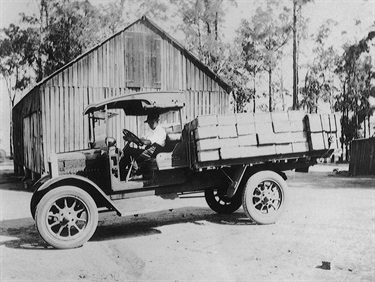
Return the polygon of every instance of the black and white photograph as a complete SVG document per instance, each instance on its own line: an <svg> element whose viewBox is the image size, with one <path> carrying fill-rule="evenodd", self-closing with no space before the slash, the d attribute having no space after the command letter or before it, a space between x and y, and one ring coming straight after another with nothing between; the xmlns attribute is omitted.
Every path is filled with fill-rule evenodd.
<svg viewBox="0 0 375 282"><path fill-rule="evenodd" d="M375 0L0 0L0 282L141 281L375 281Z"/></svg>

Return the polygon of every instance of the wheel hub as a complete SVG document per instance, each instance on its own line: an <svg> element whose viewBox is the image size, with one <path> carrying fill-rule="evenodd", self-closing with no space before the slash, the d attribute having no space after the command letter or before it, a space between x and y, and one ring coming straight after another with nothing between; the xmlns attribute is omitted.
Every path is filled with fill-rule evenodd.
<svg viewBox="0 0 375 282"><path fill-rule="evenodd" d="M87 211L84 205L77 199L72 198L68 199L61 199L55 202L52 206L49 212L49 226L51 231L57 236L66 237L70 237L80 233L85 228L87 220Z"/></svg>
<svg viewBox="0 0 375 282"><path fill-rule="evenodd" d="M265 181L265 182L260 183L258 187L254 192L254 203L259 212L266 213L268 213L273 211L277 211L279 207L278 203L280 202L280 195L279 193L277 184L276 184L272 182Z"/></svg>

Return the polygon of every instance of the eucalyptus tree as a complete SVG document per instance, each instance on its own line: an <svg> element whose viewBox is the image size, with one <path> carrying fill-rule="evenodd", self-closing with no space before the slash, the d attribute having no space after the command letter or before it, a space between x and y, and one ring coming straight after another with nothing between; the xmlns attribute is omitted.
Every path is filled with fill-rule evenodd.
<svg viewBox="0 0 375 282"><path fill-rule="evenodd" d="M144 15L149 16L159 21L167 22L170 19L169 14L171 5L169 5L168 1L162 0L127 0L129 2L133 2L131 3L137 7L138 8L134 11L137 17L138 18ZM125 5L124 7L124 11L129 17L129 12L131 12L131 10L126 9ZM126 0L121 0L121 1L125 1Z"/></svg>
<svg viewBox="0 0 375 282"><path fill-rule="evenodd" d="M228 55L225 66L222 70L221 73L222 76L231 87L234 98L234 108L235 112L247 112L248 110L247 106L252 99L254 102L254 108L255 106L255 101L254 94L253 90L248 87L250 79L248 71L246 70L242 52L241 45L235 42L228 49L229 54Z"/></svg>
<svg viewBox="0 0 375 282"><path fill-rule="evenodd" d="M185 36L185 44L188 50L196 54L199 59L216 73L220 73L225 66L225 57L228 50L227 47L228 45L223 42L223 25L225 13L224 8L227 1L230 4L236 5L235 0L228 1L218 0L170 0L173 5L175 5L178 15L181 19L181 24L177 25L178 30L182 31Z"/></svg>
<svg viewBox="0 0 375 282"><path fill-rule="evenodd" d="M248 83L252 83L252 88L250 92L246 92L250 95L249 99L243 99L243 102L249 102L251 98L253 102L253 112L257 111L256 110L257 88L257 78L264 69L263 60L264 53L259 52L259 44L257 44L258 35L253 28L248 20L243 19L237 31L237 35L234 43L236 46L240 46L240 55L241 69L243 69L252 80L248 79Z"/></svg>
<svg viewBox="0 0 375 282"><path fill-rule="evenodd" d="M273 0L268 0L265 7L259 7L252 18L250 24L253 42L253 50L257 52L260 59L262 59L262 64L263 68L268 74L268 93L269 99L268 108L270 112L273 111L274 105L273 106L272 74L276 67L279 60L283 54L282 48L285 46L291 37L292 29L290 8L282 5L277 1Z"/></svg>
<svg viewBox="0 0 375 282"><path fill-rule="evenodd" d="M27 87L32 77L30 72L30 68L35 60L37 50L36 44L38 41L38 35L36 31L31 28L22 28L11 23L8 28L3 28L0 40L0 73L5 80L11 105L12 107L14 104L16 95Z"/></svg>
<svg viewBox="0 0 375 282"><path fill-rule="evenodd" d="M375 75L370 52L370 44L375 36L375 32L370 32L367 37L354 44L346 44L344 47L344 52L340 59L335 72L339 75L341 83L341 94L336 97L336 102L335 109L342 112L343 143L347 146L352 139L360 137L359 130L361 128L361 124L367 117L368 121L370 116L374 112L374 108L370 106L369 99L370 96L375 97L375 87L373 81Z"/></svg>
<svg viewBox="0 0 375 282"><path fill-rule="evenodd" d="M331 35L332 27L337 25L338 23L332 20L328 20L320 26L316 35L311 36L315 45L313 49L313 61L307 65L307 71L305 77L305 82L304 86L301 90L302 94L301 106L305 108L310 112L318 112L318 102L321 100L330 104L331 111L333 111L334 95L337 90L334 84L335 70L338 59L338 55L332 44L329 44L329 38Z"/></svg>
<svg viewBox="0 0 375 282"><path fill-rule="evenodd" d="M302 16L302 7L306 4L314 0L293 0L293 105L292 107L294 110L298 108L298 83L299 79L298 62L298 56L299 52L298 48L299 44L299 39L303 34L306 27L306 22Z"/></svg>
<svg viewBox="0 0 375 282"><path fill-rule="evenodd" d="M36 43L38 40L38 33L31 28L21 28L13 24L12 24L7 28L2 29L0 40L0 74L4 80L6 85L10 109L14 106L16 98L23 90L27 88L33 76L30 72L30 69L34 62L37 50ZM13 156L12 137L13 133L12 122L10 122L10 155Z"/></svg>

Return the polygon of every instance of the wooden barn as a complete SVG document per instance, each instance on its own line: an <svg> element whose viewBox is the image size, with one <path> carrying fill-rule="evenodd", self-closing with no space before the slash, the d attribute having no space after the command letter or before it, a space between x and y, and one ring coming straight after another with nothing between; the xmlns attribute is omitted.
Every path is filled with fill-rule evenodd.
<svg viewBox="0 0 375 282"><path fill-rule="evenodd" d="M51 152L63 152L88 148L88 118L82 114L87 105L112 96L128 94L143 91L181 91L182 95L179 100L184 99L186 120L190 120L201 114L221 114L229 112L229 97L230 87L206 66L180 44L146 17L142 17L100 44L77 58L39 83L13 108L14 144L14 161L15 173L23 170L34 179L45 172ZM121 139L121 128L131 128L135 134L139 133L137 120L133 117L127 117L122 113L113 127L114 135Z"/></svg>

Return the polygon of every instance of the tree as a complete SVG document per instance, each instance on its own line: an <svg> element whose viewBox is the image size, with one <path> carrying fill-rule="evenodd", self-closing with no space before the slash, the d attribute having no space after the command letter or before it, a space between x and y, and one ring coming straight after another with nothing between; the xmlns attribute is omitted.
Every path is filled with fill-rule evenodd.
<svg viewBox="0 0 375 282"><path fill-rule="evenodd" d="M252 90L247 92L247 93L252 96L248 99L242 99L241 103L242 102L249 102L248 100L251 98L253 101L253 112L257 111L256 110L256 101L257 95L256 86L257 76L264 70L263 65L263 54L257 50L257 34L251 26L247 20L242 20L239 28L237 31L237 36L235 40L235 44L241 47L241 56L240 60L242 64L241 68L244 69L251 78L253 84Z"/></svg>
<svg viewBox="0 0 375 282"><path fill-rule="evenodd" d="M38 39L38 36L32 28L23 29L18 26L12 24L7 28L2 29L2 37L0 40L0 75L4 78L8 94L10 108L13 108L17 94L21 93L29 84L33 74L30 73L30 68L34 62L35 58L36 47L35 43ZM12 137L13 127L11 122L10 127L10 145L10 155L13 156Z"/></svg>
<svg viewBox="0 0 375 282"><path fill-rule="evenodd" d="M112 12L111 4L107 10L103 9L101 12L87 1L72 1L65 0L63 1L52 1L49 8L49 14L44 40L42 43L42 49L46 59L43 72L44 76L48 76L84 52L100 42L110 33L111 34L117 29L113 24L113 20L105 21L103 19L115 18ZM108 33L105 32L107 26ZM107 13L109 17L105 17Z"/></svg>
<svg viewBox="0 0 375 282"><path fill-rule="evenodd" d="M185 42L188 50L196 54L200 60L215 72L219 74L223 69L225 62L223 54L225 54L227 45L222 42L221 24L224 20L224 0L170 0L177 8L182 19L182 23L177 28L185 34ZM235 5L235 0L229 2Z"/></svg>
<svg viewBox="0 0 375 282"><path fill-rule="evenodd" d="M281 58L282 52L282 47L289 41L292 30L290 15L290 11L287 7L279 5L279 2L272 0L268 0L265 8L259 7L253 17L251 22L254 35L254 49L262 57L264 70L268 73L268 91L269 99L268 108L271 113L273 110L272 74L277 65L278 60Z"/></svg>
<svg viewBox="0 0 375 282"><path fill-rule="evenodd" d="M299 78L298 69L298 38L301 34L305 26L305 21L303 20L301 10L302 10L302 6L314 0L293 0L293 105L292 107L295 111L298 107L298 82Z"/></svg>
<svg viewBox="0 0 375 282"><path fill-rule="evenodd" d="M354 44L348 44L344 46L344 54L341 56L337 67L336 72L340 77L342 88L342 94L337 96L335 106L336 110L341 111L343 115L342 123L343 133L343 143L348 147L349 142L354 138L360 137L359 130L361 127L361 123L373 113L374 109L371 108L368 100L370 96L375 95L372 81L375 77L371 61L371 57L369 53L369 44L375 36L375 32L370 32L367 37Z"/></svg>
<svg viewBox="0 0 375 282"><path fill-rule="evenodd" d="M333 112L333 93L337 90L334 85L334 73L338 59L338 56L332 45L327 46L327 40L331 35L331 27L338 24L330 19L319 27L318 32L313 38L315 45L313 49L314 58L312 63L308 65L308 69L305 78L305 84L301 91L302 95L301 105L310 112L317 112L319 99L321 99L325 102L329 102L331 110Z"/></svg>
<svg viewBox="0 0 375 282"><path fill-rule="evenodd" d="M169 6L167 1L159 0L145 0L141 1L137 0L132 0L135 4L135 5L139 7L136 11L138 17L145 15L164 22L169 20L167 13Z"/></svg>
<svg viewBox="0 0 375 282"><path fill-rule="evenodd" d="M291 92L284 86L284 80L282 66L277 68L277 79L278 79L273 85L273 90L275 97L275 108L277 108L277 104L280 104L281 102L281 109L280 107L278 108L285 112L286 108L286 102L285 97L288 96L293 96L289 93Z"/></svg>
<svg viewBox="0 0 375 282"><path fill-rule="evenodd" d="M234 110L238 113L247 111L246 107L252 98L255 102L254 93L247 86L249 82L249 77L248 72L245 68L242 51L239 44L234 43L230 46L229 51L229 55L227 59L225 66L222 71L222 74L224 78L231 87L234 98Z"/></svg>

